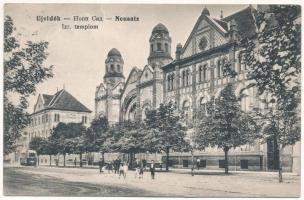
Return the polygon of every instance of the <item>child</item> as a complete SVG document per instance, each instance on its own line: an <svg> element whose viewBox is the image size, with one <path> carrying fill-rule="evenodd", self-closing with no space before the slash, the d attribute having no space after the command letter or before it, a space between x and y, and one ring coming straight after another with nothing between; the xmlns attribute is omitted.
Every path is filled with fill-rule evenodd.
<svg viewBox="0 0 304 200"><path fill-rule="evenodd" d="M119 179L120 177L120 176L124 174L123 166L124 165L120 164L119 169Z"/></svg>
<svg viewBox="0 0 304 200"><path fill-rule="evenodd" d="M124 179L126 178L127 170L128 172L128 167L127 163L124 163L123 170Z"/></svg>
<svg viewBox="0 0 304 200"><path fill-rule="evenodd" d="M136 167L135 178L139 177L140 179L140 165L138 161L136 161Z"/></svg>

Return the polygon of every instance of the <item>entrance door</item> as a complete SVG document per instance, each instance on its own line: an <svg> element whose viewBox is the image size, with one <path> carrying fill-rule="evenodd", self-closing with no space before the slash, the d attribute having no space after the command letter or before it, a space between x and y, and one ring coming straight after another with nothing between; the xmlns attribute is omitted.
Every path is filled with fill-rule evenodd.
<svg viewBox="0 0 304 200"><path fill-rule="evenodd" d="M278 170L279 168L279 151L277 141L272 138L268 138L270 139L267 139L267 166L269 170Z"/></svg>

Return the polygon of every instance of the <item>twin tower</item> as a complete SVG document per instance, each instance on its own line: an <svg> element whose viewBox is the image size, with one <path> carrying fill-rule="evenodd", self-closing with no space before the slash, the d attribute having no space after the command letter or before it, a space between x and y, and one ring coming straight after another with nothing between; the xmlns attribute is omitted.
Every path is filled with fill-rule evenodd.
<svg viewBox="0 0 304 200"><path fill-rule="evenodd" d="M142 79L146 79L145 88L149 88L149 85L152 93L149 99L146 99L146 103L149 102L150 108L155 107L162 101L158 96L162 96L162 79L163 79L161 67L172 62L171 51L171 38L167 29L164 25L160 23L153 28L149 41L149 45L150 51L148 59L148 64L141 70L137 68L133 68L128 77L126 83L123 73L123 69L124 61L119 51L115 48L110 50L105 61L105 67L104 84L102 83L96 88L95 99L95 117L99 117L101 115L107 117L110 123L114 123L123 120L131 120L137 118L142 118L143 112L143 104L140 92L145 90L139 91L145 81ZM131 85L136 82L135 87ZM147 72L146 67L150 70ZM132 103L132 99L134 104L128 105ZM132 110L129 106L133 106ZM150 74L150 80L148 77ZM129 112L133 111L133 113Z"/></svg>

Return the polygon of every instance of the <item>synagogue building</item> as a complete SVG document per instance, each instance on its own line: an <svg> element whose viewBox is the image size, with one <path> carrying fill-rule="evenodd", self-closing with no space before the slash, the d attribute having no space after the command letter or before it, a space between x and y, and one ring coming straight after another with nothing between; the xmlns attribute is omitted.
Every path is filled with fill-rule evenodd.
<svg viewBox="0 0 304 200"><path fill-rule="evenodd" d="M207 8L203 9L196 22L185 44L176 44L174 59L172 53L170 32L164 24L159 23L153 29L148 39L150 52L146 64L142 67L134 67L126 78L123 73L124 63L123 55L115 48L110 50L105 61L105 73L102 83L96 88L95 99L95 117L102 115L107 117L111 124L126 120L140 120L145 119L145 110L157 108L161 103L174 102L178 109L184 113L189 124L192 120L193 114L199 109L204 109L206 102L213 98L217 98L224 87L229 83L233 83L236 95L245 94L240 103L243 111L248 112L255 107L266 109L268 105L265 105L255 88L243 90L248 84L246 73L249 66L244 65L242 61L242 48L238 45L240 40L254 37L256 33L255 16L257 10L250 6L229 16L217 18L213 17ZM244 145L230 151L229 164L231 170L258 170L263 171L274 170L278 169L278 158L277 145L274 140L270 139L266 142L257 141L253 144ZM208 148L203 151L194 152L196 158L200 158L202 168L217 169L224 167L224 157L222 149ZM283 157L283 171L300 171L300 146L299 141L296 145L284 148ZM190 168L191 162L191 153L172 152L170 158L170 166L184 168ZM223 76L223 66L225 62L229 62L237 74L235 78ZM191 129L187 133L191 136Z"/></svg>

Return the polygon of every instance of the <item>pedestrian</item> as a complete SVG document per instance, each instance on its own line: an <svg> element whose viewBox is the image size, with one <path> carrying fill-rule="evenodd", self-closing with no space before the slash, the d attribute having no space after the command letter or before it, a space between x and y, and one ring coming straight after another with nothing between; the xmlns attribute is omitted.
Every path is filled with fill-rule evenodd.
<svg viewBox="0 0 304 200"><path fill-rule="evenodd" d="M108 174L110 173L110 167L111 163L109 163L107 164Z"/></svg>
<svg viewBox="0 0 304 200"><path fill-rule="evenodd" d="M198 157L196 162L197 166L197 170L199 170L200 164L200 159Z"/></svg>
<svg viewBox="0 0 304 200"><path fill-rule="evenodd" d="M135 169L136 170L135 173L135 178L139 177L140 179L140 164L138 160L136 160Z"/></svg>
<svg viewBox="0 0 304 200"><path fill-rule="evenodd" d="M100 160L99 163L99 168L100 174L102 171L102 166L103 168L102 164L102 160Z"/></svg>
<svg viewBox="0 0 304 200"><path fill-rule="evenodd" d="M124 163L123 170L124 179L125 179L127 174L128 168L128 164L126 163Z"/></svg>
<svg viewBox="0 0 304 200"><path fill-rule="evenodd" d="M119 173L119 169L121 165L121 161L118 157L117 162L117 173Z"/></svg>
<svg viewBox="0 0 304 200"><path fill-rule="evenodd" d="M76 158L75 156L74 162L75 168L76 166Z"/></svg>
<svg viewBox="0 0 304 200"><path fill-rule="evenodd" d="M121 175L123 175L124 172L122 162L119 166L119 179Z"/></svg>
<svg viewBox="0 0 304 200"><path fill-rule="evenodd" d="M143 163L142 161L140 164L139 179L141 177L143 179L144 168Z"/></svg>
<svg viewBox="0 0 304 200"><path fill-rule="evenodd" d="M119 168L118 163L118 159L115 159L114 162L114 172L115 174L118 173Z"/></svg>
<svg viewBox="0 0 304 200"><path fill-rule="evenodd" d="M109 170L112 174L113 172L113 164L114 166L113 161L111 161L109 166Z"/></svg>
<svg viewBox="0 0 304 200"><path fill-rule="evenodd" d="M151 178L154 179L155 179L155 164L153 159L152 162L150 166Z"/></svg>

